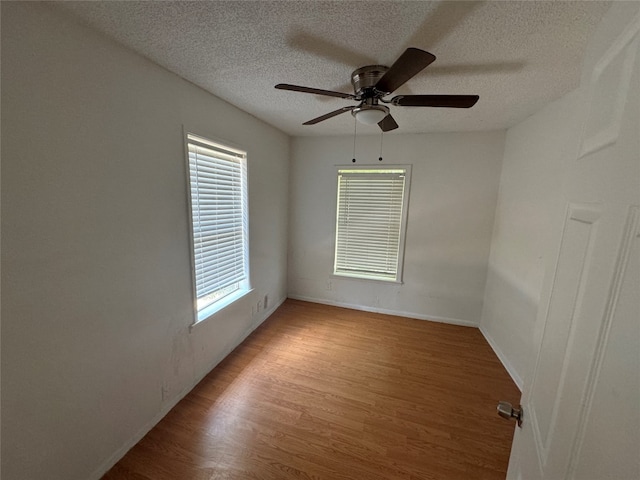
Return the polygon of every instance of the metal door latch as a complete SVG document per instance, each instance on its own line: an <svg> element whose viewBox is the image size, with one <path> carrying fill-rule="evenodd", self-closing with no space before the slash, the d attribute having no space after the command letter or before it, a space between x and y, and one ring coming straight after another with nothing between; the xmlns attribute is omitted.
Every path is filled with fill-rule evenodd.
<svg viewBox="0 0 640 480"><path fill-rule="evenodd" d="M516 420L519 427L521 427L523 419L523 413L521 405L514 409L511 403L504 401L500 401L497 407L497 411L498 415L508 420L512 419Z"/></svg>

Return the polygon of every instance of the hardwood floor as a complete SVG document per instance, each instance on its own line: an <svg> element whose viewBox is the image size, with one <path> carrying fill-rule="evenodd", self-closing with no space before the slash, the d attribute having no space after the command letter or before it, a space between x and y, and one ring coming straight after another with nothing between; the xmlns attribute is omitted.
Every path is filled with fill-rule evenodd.
<svg viewBox="0 0 640 480"><path fill-rule="evenodd" d="M369 313L292 300L288 300L211 373L105 475L103 479L157 480L266 479L388 480L403 479L504 479L515 425L496 416L496 404L500 399L518 403L520 394L478 329Z"/></svg>

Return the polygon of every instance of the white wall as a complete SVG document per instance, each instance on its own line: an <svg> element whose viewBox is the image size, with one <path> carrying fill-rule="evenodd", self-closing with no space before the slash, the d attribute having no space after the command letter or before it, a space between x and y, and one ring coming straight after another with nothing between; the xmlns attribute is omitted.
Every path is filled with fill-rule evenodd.
<svg viewBox="0 0 640 480"><path fill-rule="evenodd" d="M337 178L335 164L351 165L354 137L299 137L292 140L290 203L289 296L321 302L424 318L476 325L480 319L503 148L504 132L470 133L410 135L397 134L385 136L383 165L398 164L412 164L412 173L405 255L404 284L400 285L332 276ZM378 164L380 136L362 136L357 138L357 164Z"/></svg>
<svg viewBox="0 0 640 480"><path fill-rule="evenodd" d="M521 123L507 131L504 156L482 315L481 329L520 388L533 351L535 323L545 269L554 246L553 233L564 213L564 204L561 194L562 178L565 162L570 159L577 145L578 127L578 92L572 92L547 106Z"/></svg>
<svg viewBox="0 0 640 480"><path fill-rule="evenodd" d="M264 310L252 316L252 307L267 294L273 307L286 297L286 268L289 137L122 47L62 17L44 4L2 2L2 472L4 480L66 480L98 478L120 455L253 328L267 316ZM248 150L251 266L254 294L189 332L193 314L182 124L194 132L232 142Z"/></svg>

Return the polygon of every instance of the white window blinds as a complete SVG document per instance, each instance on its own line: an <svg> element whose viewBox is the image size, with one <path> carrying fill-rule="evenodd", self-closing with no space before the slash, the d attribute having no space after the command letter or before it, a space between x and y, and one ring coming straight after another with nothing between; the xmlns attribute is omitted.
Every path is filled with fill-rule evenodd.
<svg viewBox="0 0 640 480"><path fill-rule="evenodd" d="M334 274L383 280L400 281L399 272L402 252L406 185L407 169L339 169L338 174L338 188Z"/></svg>
<svg viewBox="0 0 640 480"><path fill-rule="evenodd" d="M190 180L190 191L193 237L193 249L197 302L199 311L239 288L241 283L247 279L248 266L247 235L246 154L241 151L226 147L189 134L187 140Z"/></svg>

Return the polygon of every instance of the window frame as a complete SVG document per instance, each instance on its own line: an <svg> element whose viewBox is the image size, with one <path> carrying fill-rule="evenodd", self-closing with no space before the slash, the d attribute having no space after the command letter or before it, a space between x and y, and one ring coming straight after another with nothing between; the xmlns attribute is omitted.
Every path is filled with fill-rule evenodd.
<svg viewBox="0 0 640 480"><path fill-rule="evenodd" d="M187 209L190 258L190 268L192 284L193 312L193 322L191 327L208 319L248 294L252 291L250 277L249 195L248 188L248 154L246 149L225 140L219 139L213 136L200 134L183 126L183 143L185 160ZM217 148L242 155L242 199L244 222L244 266L245 278L239 282L239 288L230 293L225 295L199 310L198 305L196 270L196 253L192 198L191 173L189 153L189 137L196 137L195 141L211 145Z"/></svg>
<svg viewBox="0 0 640 480"><path fill-rule="evenodd" d="M411 177L411 170L412 166L407 164L391 164L381 165L377 164L357 165L335 165L334 200L333 210L334 214L333 223L334 227L333 236L333 263L331 273L331 277L339 279L361 280L397 284L403 284L404 264L410 193ZM395 279L372 275L343 272L336 272L337 249L338 243L338 228L339 214L338 210L339 202L339 176L341 170L400 170L404 170L405 180L403 197L399 240L398 245L398 253Z"/></svg>

